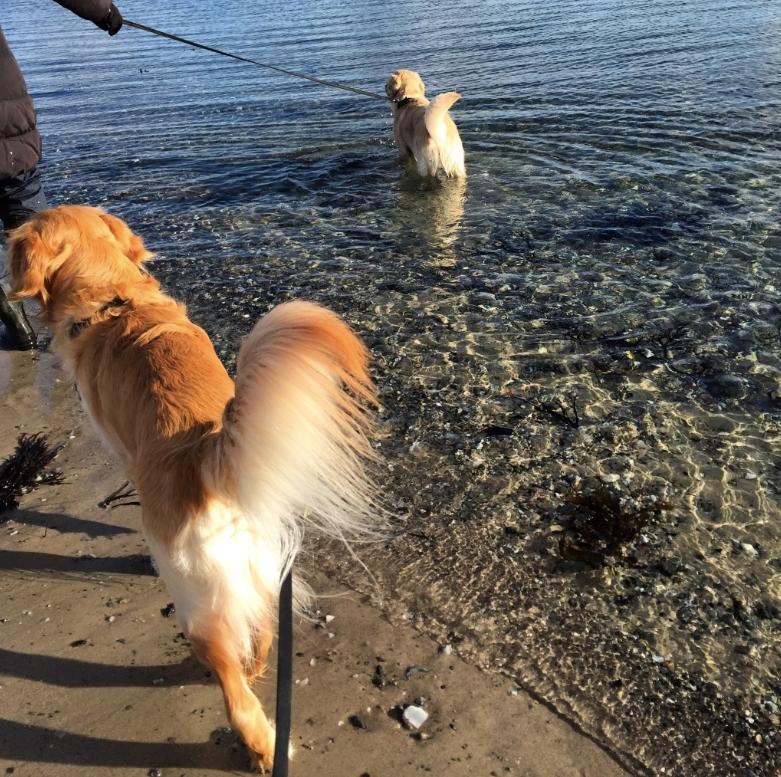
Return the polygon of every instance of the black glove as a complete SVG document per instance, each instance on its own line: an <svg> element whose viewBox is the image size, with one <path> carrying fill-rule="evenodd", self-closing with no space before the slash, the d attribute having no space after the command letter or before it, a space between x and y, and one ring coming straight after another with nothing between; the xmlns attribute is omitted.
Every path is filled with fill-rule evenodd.
<svg viewBox="0 0 781 777"><path fill-rule="evenodd" d="M121 29L123 22L122 16L119 11L112 2L110 8L108 15L97 25L102 29L108 32L110 36L115 35Z"/></svg>

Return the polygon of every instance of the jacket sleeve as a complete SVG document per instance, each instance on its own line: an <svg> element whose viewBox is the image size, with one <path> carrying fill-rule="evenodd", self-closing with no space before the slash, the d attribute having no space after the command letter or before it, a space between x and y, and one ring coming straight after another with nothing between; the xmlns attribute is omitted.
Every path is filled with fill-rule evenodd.
<svg viewBox="0 0 781 777"><path fill-rule="evenodd" d="M77 15L98 25L106 19L111 9L111 0L54 0L60 5L69 10Z"/></svg>

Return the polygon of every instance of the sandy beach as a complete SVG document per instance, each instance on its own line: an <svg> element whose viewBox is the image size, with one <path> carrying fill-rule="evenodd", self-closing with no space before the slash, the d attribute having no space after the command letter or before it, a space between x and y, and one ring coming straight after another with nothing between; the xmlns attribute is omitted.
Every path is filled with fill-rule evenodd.
<svg viewBox="0 0 781 777"><path fill-rule="evenodd" d="M240 774L248 770L248 756L226 724L217 683L194 661L174 617L162 614L170 600L147 559L136 506L104 510L96 504L124 480L86 425L74 393L51 354L0 353L1 415L0 454L10 454L19 432L47 432L52 443L66 443L55 464L65 473L65 483L26 494L19 510L4 516L0 531L0 636L0 772L17 776L54 775L61 777ZM626 773L604 750L505 678L480 671L402 621L392 623L361 596L320 573L311 580L320 595L321 616L314 622L297 623L292 774L351 777L415 774L616 777ZM430 716L418 734L408 731L397 722L400 709L418 699ZM258 686L260 697L273 709L274 675Z"/></svg>

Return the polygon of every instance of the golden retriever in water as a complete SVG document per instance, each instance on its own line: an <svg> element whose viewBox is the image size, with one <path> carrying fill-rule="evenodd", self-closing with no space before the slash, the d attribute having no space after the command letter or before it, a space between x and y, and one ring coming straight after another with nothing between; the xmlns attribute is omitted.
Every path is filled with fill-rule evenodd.
<svg viewBox="0 0 781 777"><path fill-rule="evenodd" d="M303 520L339 537L367 536L376 524L372 485L364 467L373 452L369 439L373 424L365 405L375 403L365 347L337 315L315 304L297 301L277 306L258 322L240 348L236 382L230 379L205 332L187 318L185 307L163 293L158 282L140 266L151 255L123 221L93 207L63 206L39 213L12 234L8 251L16 298L37 297L54 335L54 347L75 379L83 404L107 445L119 456L140 495L143 527L153 558L175 602L176 611L199 659L213 669L221 684L230 724L242 737L259 768L272 767L275 733L249 683L265 670L280 583L300 545Z"/></svg>
<svg viewBox="0 0 781 777"><path fill-rule="evenodd" d="M438 95L430 102L426 99L424 83L416 71L401 69L391 75L386 85L386 93L393 104L395 140L402 159L414 158L418 173L422 176L434 177L441 168L447 176L462 177L466 176L463 146L456 126L447 110L462 96L454 91Z"/></svg>

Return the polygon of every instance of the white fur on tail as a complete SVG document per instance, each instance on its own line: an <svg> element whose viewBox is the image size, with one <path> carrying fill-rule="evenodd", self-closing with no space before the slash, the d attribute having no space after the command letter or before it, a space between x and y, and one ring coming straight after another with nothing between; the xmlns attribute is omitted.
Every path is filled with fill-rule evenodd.
<svg viewBox="0 0 781 777"><path fill-rule="evenodd" d="M363 405L375 403L374 391L367 371L368 352L341 318L316 304L298 301L277 306L258 322L240 349L234 399L225 408L222 428L201 467L210 497L204 511L191 519L170 548L150 536L146 539L175 602L178 616L190 636L207 635L217 617L232 636L236 656L248 662L253 656L253 639L260 630L269 628L280 584L300 546L303 526L308 522L328 534L346 541L377 536L382 512L375 509L374 490L364 465L374 454L367 436L373 425Z"/></svg>
<svg viewBox="0 0 781 777"><path fill-rule="evenodd" d="M461 95L456 92L448 92L436 96L425 109L424 120L426 128L436 146L436 160L432 159L434 167L428 174L435 175L437 167L441 167L448 176L465 176L464 157L463 146L457 134L449 139L445 122L445 118L452 105L460 99Z"/></svg>
<svg viewBox="0 0 781 777"><path fill-rule="evenodd" d="M372 424L363 404L375 400L367 370L368 354L362 343L336 314L313 303L298 301L277 306L259 321L241 347L238 359L235 398L226 410L222 435L222 464L234 498L254 528L279 556L278 580L283 577L300 545L303 524L310 523L325 533L344 540L372 536L378 522L371 483L364 466L374 453L367 436Z"/></svg>

